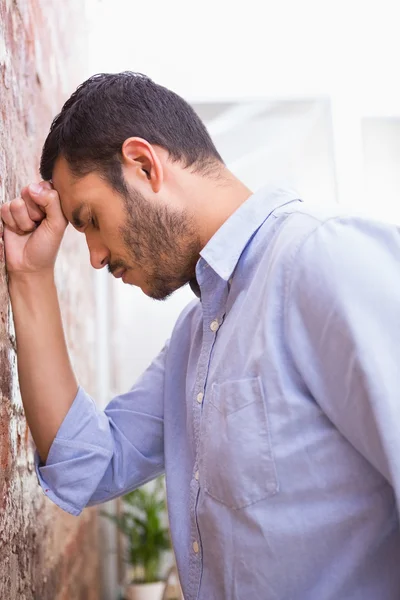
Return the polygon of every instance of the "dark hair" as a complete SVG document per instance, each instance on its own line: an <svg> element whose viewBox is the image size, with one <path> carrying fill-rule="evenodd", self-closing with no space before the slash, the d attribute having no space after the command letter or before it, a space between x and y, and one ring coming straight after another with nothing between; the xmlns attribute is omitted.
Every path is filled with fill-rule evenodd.
<svg viewBox="0 0 400 600"><path fill-rule="evenodd" d="M185 167L192 167L194 171L206 174L223 162L204 125L191 106L177 94L155 83L147 76L132 71L114 74L97 74L82 83L67 101L53 122L43 148L39 172L44 180L51 180L55 163L59 156L65 157L73 174L78 177L96 171L105 176L113 186L121 191L125 189L121 168L122 145L127 138L134 136L140 137L167 150L172 160L181 161Z"/></svg>

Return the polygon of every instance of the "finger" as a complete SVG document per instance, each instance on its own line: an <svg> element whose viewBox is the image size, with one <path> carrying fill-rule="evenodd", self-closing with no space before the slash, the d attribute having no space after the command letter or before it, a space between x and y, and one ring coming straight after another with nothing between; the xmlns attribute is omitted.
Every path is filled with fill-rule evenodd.
<svg viewBox="0 0 400 600"><path fill-rule="evenodd" d="M20 234L24 233L18 227L12 214L10 208L10 204L12 203L6 203L1 206L1 217L5 225L10 229L16 233Z"/></svg>
<svg viewBox="0 0 400 600"><path fill-rule="evenodd" d="M23 231L28 232L33 231L36 227L36 223L30 218L27 207L25 201L21 198L15 198L10 204L10 211L13 218L18 228Z"/></svg>
<svg viewBox="0 0 400 600"><path fill-rule="evenodd" d="M25 202L28 210L29 217L34 221L41 222L45 216L45 212L33 201L29 192L28 185L21 190L21 196Z"/></svg>
<svg viewBox="0 0 400 600"><path fill-rule="evenodd" d="M29 187L30 194L34 202L45 212L50 224L50 222L57 226L61 226L65 229L67 222L62 212L58 193L53 189L48 189L47 185L43 187L39 184L31 184ZM47 184L49 183L47 182L43 182Z"/></svg>

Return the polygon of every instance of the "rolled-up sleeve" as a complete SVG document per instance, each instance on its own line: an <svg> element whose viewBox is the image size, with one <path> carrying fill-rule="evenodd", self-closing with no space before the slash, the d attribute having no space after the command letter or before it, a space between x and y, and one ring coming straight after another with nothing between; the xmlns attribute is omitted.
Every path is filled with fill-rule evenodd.
<svg viewBox="0 0 400 600"><path fill-rule="evenodd" d="M367 220L342 217L333 219L319 226L306 240L293 260L287 292L286 319L286 335L293 359L304 381L314 398L334 425L352 444L394 487L400 505L400 228Z"/></svg>
<svg viewBox="0 0 400 600"><path fill-rule="evenodd" d="M45 466L41 464L39 456L35 451L35 465L39 482L45 494L62 509L74 515L79 515L84 507L101 503L123 494L147 482L163 472L164 468L163 420L164 398L164 376L167 344L157 357L128 393L115 397L107 406L104 411L97 408L92 398L80 386L74 400L58 431L50 449Z"/></svg>

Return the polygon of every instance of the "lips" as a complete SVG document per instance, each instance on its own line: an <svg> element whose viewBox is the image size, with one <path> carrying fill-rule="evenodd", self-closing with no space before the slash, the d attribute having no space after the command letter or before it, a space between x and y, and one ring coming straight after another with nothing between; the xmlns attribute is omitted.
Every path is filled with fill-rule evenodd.
<svg viewBox="0 0 400 600"><path fill-rule="evenodd" d="M126 270L126 269L122 268L124 269L120 269L114 273L113 274L114 277L117 278L122 278L122 277L124 274Z"/></svg>

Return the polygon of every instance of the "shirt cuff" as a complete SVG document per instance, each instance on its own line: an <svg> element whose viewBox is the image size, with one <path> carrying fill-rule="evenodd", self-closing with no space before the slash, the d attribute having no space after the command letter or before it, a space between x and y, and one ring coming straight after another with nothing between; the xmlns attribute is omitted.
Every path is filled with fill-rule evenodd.
<svg viewBox="0 0 400 600"><path fill-rule="evenodd" d="M98 410L93 400L80 386L76 397L63 421L51 446L45 465L41 463L36 449L34 457L35 467L38 480L46 496L65 511L75 516L79 515L87 504L95 491L105 472L113 454L111 433L107 416L103 412ZM102 446L98 445L98 440L102 441Z"/></svg>

